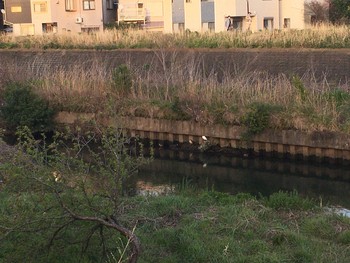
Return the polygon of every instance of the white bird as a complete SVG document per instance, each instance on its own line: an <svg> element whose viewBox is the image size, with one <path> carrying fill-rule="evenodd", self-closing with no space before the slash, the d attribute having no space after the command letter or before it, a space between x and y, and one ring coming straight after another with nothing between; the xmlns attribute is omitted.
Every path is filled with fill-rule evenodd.
<svg viewBox="0 0 350 263"><path fill-rule="evenodd" d="M192 144L193 144L193 142L190 138L189 140L189 143Z"/></svg>
<svg viewBox="0 0 350 263"><path fill-rule="evenodd" d="M202 138L205 142L206 141L208 140L206 136L203 135Z"/></svg>
<svg viewBox="0 0 350 263"><path fill-rule="evenodd" d="M56 182L60 181L61 177L61 176L58 172L54 171L53 174L54 179L55 177L55 182Z"/></svg>

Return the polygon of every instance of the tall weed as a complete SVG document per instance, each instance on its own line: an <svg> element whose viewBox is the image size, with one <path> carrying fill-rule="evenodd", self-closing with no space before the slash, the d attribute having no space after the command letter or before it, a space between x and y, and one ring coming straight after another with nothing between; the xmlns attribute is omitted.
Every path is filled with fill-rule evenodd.
<svg viewBox="0 0 350 263"><path fill-rule="evenodd" d="M302 198L296 191L290 192L286 192L280 191L271 195L266 199L265 200L265 204L270 207L276 209L290 209L303 210L307 210L315 207L315 203L311 200L306 198Z"/></svg>

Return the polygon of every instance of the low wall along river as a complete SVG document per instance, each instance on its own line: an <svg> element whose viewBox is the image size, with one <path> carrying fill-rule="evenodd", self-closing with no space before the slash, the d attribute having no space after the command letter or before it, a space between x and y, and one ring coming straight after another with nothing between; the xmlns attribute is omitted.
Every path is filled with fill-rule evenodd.
<svg viewBox="0 0 350 263"><path fill-rule="evenodd" d="M163 120L147 118L133 117L135 118L123 118L116 121L107 121L106 123L119 127L125 128L129 135L154 140L176 142L182 143L192 141L199 144L204 144L203 134L207 138L211 145L218 145L221 147L231 147L237 149L251 149L255 152L278 153L284 155L289 155L293 158L298 156L324 158L350 160L350 136L346 134L327 132L310 132L312 133L294 130L267 130L260 134L253 137L249 142L242 140L241 136L244 128L236 126L227 126L216 125L204 126L198 123L189 121L181 121ZM78 114L66 112L60 112L57 117L57 123L73 125L90 121L97 117L93 114Z"/></svg>

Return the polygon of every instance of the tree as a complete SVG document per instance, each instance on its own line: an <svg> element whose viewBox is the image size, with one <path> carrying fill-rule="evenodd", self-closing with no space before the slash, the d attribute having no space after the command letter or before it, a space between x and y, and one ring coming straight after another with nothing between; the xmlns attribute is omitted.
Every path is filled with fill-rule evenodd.
<svg viewBox="0 0 350 263"><path fill-rule="evenodd" d="M125 179L137 171L139 167L149 161L143 154L142 144L133 143L131 139L124 137L120 129L109 129L85 135L65 136L57 133L48 145L44 136L40 142L34 139L29 129L25 128L17 132L20 139L19 148L12 161L1 166L0 175L4 174L4 187L1 193L2 201L0 208L0 240L13 239L20 246L30 246L29 242L36 243L39 247L46 243L47 251L45 259L41 258L42 262L53 262L62 255L53 251L55 249L67 249L68 244L76 249L78 244L81 248L81 259L86 257L95 262L103 258L107 259L109 253L117 254L129 262L136 262L140 252L140 242L132 229L134 223L119 217L119 213L123 207L123 186ZM91 259L93 253L89 256L84 255L92 244L100 247L101 255L99 259ZM121 249L118 253L116 244L120 238L131 248ZM40 251L36 254L32 255L36 262L40 262ZM4 246L5 251L11 248L17 253L19 248L8 246ZM5 255L0 253L0 259L8 260L9 255ZM116 237L113 231L119 233L121 237ZM127 251L128 256L123 255ZM100 145L96 146L98 140Z"/></svg>
<svg viewBox="0 0 350 263"><path fill-rule="evenodd" d="M350 22L350 0L329 0L329 13L330 21L333 23L344 23L349 24Z"/></svg>
<svg viewBox="0 0 350 263"><path fill-rule="evenodd" d="M329 5L328 1L324 1L313 0L309 1L306 1L305 4L306 9L308 13L311 17L312 22L315 23L324 22L328 21L329 17Z"/></svg>

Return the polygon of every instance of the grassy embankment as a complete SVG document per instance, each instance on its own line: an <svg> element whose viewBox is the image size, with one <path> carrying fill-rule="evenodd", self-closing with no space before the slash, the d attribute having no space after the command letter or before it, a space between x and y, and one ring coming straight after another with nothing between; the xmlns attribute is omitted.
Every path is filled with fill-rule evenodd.
<svg viewBox="0 0 350 263"><path fill-rule="evenodd" d="M252 263L279 262L304 262L325 263L332 262L347 263L350 257L350 219L331 212L321 207L320 203L300 196L296 193L276 193L267 198L257 198L246 194L230 195L213 191L198 191L185 181L175 188L173 193L166 196L152 196L120 197L117 213L119 223L135 231L141 242L142 251L138 262L247 262ZM92 262L126 262L126 248L128 241L118 235L112 230L106 229L99 231L94 222L67 221L67 211L61 210L59 200L76 207L77 211L83 214L98 215L99 211L91 210L98 199L99 205L105 205L103 196L94 195L98 188L100 176L98 176L92 192L88 188L80 193L77 175L71 175L65 180L53 182L62 192L67 187L76 189L74 195L61 195L61 200L50 189L44 190L46 185L53 181L52 171L24 162L11 147L1 147L0 164L0 174L4 180L0 193L0 262ZM28 188L33 177L45 183ZM85 206L83 200L90 200Z"/></svg>
<svg viewBox="0 0 350 263"><path fill-rule="evenodd" d="M0 36L0 48L22 48L29 49L33 48L46 49L106 49L133 48L265 48L263 47L271 48L275 47L282 48L350 48L350 28L347 26L339 26L322 25L302 30L288 30L262 31L253 33L249 32L243 32L233 33L229 32L215 33L200 33L187 31L182 34L164 34L160 33L135 30L107 30L103 32L94 34L75 34L51 35L27 37L16 37L9 35Z"/></svg>
<svg viewBox="0 0 350 263"><path fill-rule="evenodd" d="M59 70L54 72L34 71L29 67L16 68L9 65L3 81L18 81L30 84L38 94L49 101L52 106L60 110L113 113L135 116L145 116L175 119L193 119L203 123L244 124L246 118L263 119L270 127L295 129L350 131L348 122L350 99L347 86L335 87L328 84L326 79L320 83L314 81L312 77L292 78L282 75L275 77L254 73L227 73L224 81L219 83L213 76L202 77L199 73L200 62L188 66L176 65L172 68L166 68L162 74L154 70L151 64L142 68L122 67L112 72L105 69L103 65L93 64L89 72L80 67L72 71ZM210 191L197 193L194 189L188 188L170 196L154 197L136 197L123 200L119 213L120 221L131 229L136 225L136 233L141 239L142 247L141 262L348 262L350 255L350 219L325 212L311 201L293 194L277 193L268 198L258 199L245 195L231 196ZM27 228L26 222L19 222L27 231L19 233L0 225L0 234L9 233L5 240L1 238L0 262L76 262L80 260L84 262L118 262L126 241L117 237L111 232L104 233L108 243L101 244L99 233L92 234L83 230L87 223L76 224L62 232L47 254L47 243L52 237L55 224L60 223L60 215L51 207L52 195L38 196L31 192L1 191L0 214L1 221L14 222L19 219L13 215L30 214L40 211L36 216L45 218L46 213L54 216L52 225L41 225L36 222L31 226L39 228ZM161 47L173 47L168 43L177 43L178 47L271 47L274 41L277 47L347 47L349 43L349 29L344 27L345 34L338 35L336 29L327 29L328 34L317 34L312 30L253 34L249 35L205 35L161 36L165 44ZM1 36L1 47L48 48L75 48L159 47L153 36L146 41L148 35L138 32L131 34L126 46L122 32L111 32L112 38L107 38L106 42L96 44L96 39L104 37L99 35L57 36L50 38L14 38ZM9 176L10 164L0 166L0 176ZM100 256L103 245L110 251L109 258L102 260ZM10 168L14 176L22 167ZM81 240L90 238L88 248ZM304 36L302 42L295 42L300 34ZM276 35L284 36L277 41Z"/></svg>
<svg viewBox="0 0 350 263"><path fill-rule="evenodd" d="M203 62L193 56L185 60L179 59L176 51L171 55L172 63L167 63L163 52L165 48L199 47L225 48L248 47L345 48L350 47L350 28L345 26L334 27L330 26L321 26L304 30L297 30L266 32L230 34L226 32L217 34L205 34L191 33L166 35L141 31L109 31L90 35L80 34L50 35L43 37L22 37L0 36L0 45L4 48L54 48L65 49L82 48L86 49L145 48L158 48L154 56L160 61L148 63L140 67L128 64L111 69L99 62L93 63L89 69L75 65L68 69L58 68L51 70L44 67L32 69L30 65L8 65L2 72L4 77L0 82L0 88L4 88L8 81L29 83L38 94L49 102L52 107L58 110L112 114L183 120L194 120L203 124L246 125L252 134L267 128L350 132L350 97L348 84L339 85L327 82L327 76L322 80L315 80L311 71L302 76L290 76L282 74L274 76L263 73L249 72L224 69L223 80L218 80L215 74L203 74ZM155 64L164 66L161 70Z"/></svg>
<svg viewBox="0 0 350 263"><path fill-rule="evenodd" d="M350 219L325 212L309 200L303 199L295 194L277 193L266 199L258 200L247 195L231 196L215 192L192 193L194 191L184 191L179 194L157 197L136 197L124 200L119 220L131 228L136 226L135 232L141 240L142 250L139 262L247 262L251 263L266 262L310 262L325 263L332 262L347 263L350 257ZM117 237L112 233L105 230L105 245L109 252L108 258L101 258L102 244L97 233L90 237L89 246L85 248L85 243L80 244L91 234L83 229L89 225L78 223L64 231L47 251L47 245L55 230L43 224L41 230L9 235L1 241L0 262L7 262L42 262L126 262L120 258L127 241ZM6 198L17 198L19 205L15 209L25 213L26 209L36 209L34 201L31 207L21 207L21 201L30 196L22 195L12 196L2 192L0 208L2 215L6 208Z"/></svg>
<svg viewBox="0 0 350 263"><path fill-rule="evenodd" d="M4 91L7 81L20 82L30 86L41 97L48 101L51 107L59 111L87 112L98 113L106 115L116 115L147 117L180 120L192 120L207 125L217 123L225 125L247 125L252 130L262 130L268 127L278 129L294 129L310 131L333 131L350 132L350 97L348 84L340 85L334 85L329 83L325 77L322 81L316 81L311 74L307 74L302 77L285 75L273 76L262 73L225 71L223 81L218 81L214 73L204 77L201 71L201 61L187 61L187 64L175 63L161 71L157 70L152 64L140 68L130 65L121 66L113 70L100 63L96 62L88 69L78 66L73 66L70 70L62 69L49 70L49 69L34 70L29 66L9 66L3 76L0 92Z"/></svg>

